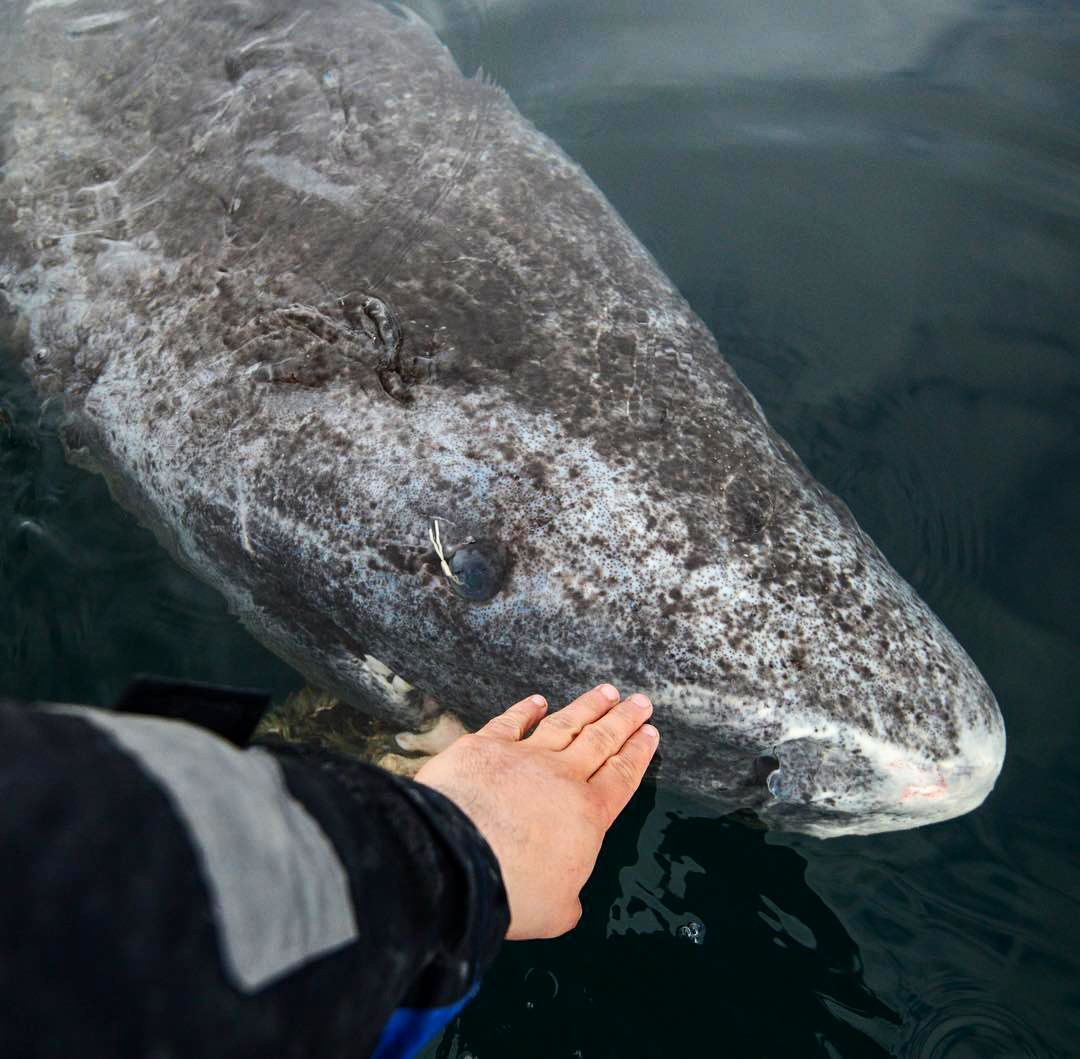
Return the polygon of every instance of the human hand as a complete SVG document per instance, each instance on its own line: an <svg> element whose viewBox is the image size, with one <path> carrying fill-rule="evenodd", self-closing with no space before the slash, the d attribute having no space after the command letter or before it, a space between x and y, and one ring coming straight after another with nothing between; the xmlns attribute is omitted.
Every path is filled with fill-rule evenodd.
<svg viewBox="0 0 1080 1059"><path fill-rule="evenodd" d="M646 696L636 693L620 703L618 690L606 683L582 695L571 704L545 717L547 705L542 696L533 696L514 705L473 734L462 736L423 766L414 779L442 792L465 812L492 847L500 866L512 916L506 938L513 940L555 937L573 928L581 916L580 891L595 865L604 834L635 792L658 745L658 731L646 722L653 708Z"/></svg>

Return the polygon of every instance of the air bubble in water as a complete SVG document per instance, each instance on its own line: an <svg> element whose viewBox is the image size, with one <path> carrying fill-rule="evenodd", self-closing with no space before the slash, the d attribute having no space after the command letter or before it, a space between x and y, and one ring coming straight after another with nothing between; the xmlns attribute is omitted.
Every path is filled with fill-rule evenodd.
<svg viewBox="0 0 1080 1059"><path fill-rule="evenodd" d="M706 930L705 926L702 922L695 920L690 920L679 926L676 933L679 937L684 938L696 945L701 945L704 943Z"/></svg>

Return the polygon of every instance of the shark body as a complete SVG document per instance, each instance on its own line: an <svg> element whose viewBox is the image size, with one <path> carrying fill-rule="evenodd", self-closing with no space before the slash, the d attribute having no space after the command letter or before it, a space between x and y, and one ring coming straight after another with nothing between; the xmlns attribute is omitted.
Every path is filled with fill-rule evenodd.
<svg viewBox="0 0 1080 1059"><path fill-rule="evenodd" d="M996 700L961 647L772 428L691 309L586 175L485 80L464 77L428 25L406 9L365 2L132 2L107 10L96 0L10 0L0 11L7 84L0 109L0 299L21 322L27 367L41 395L64 401L63 440L71 458L105 475L114 493L182 563L218 588L254 634L322 687L393 721L415 725L429 699L475 723L535 690L557 703L604 678L651 694L663 738L658 778L722 810L749 808L775 827L825 836L906 828L958 815L983 801L1002 765L1006 737Z"/></svg>

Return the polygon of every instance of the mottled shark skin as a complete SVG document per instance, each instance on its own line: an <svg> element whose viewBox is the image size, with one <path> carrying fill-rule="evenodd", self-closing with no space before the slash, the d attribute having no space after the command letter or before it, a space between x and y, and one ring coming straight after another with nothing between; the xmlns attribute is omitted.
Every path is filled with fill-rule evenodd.
<svg viewBox="0 0 1080 1059"><path fill-rule="evenodd" d="M63 440L72 458L105 474L114 493L184 565L218 588L254 634L321 686L395 722L415 724L427 695L474 724L535 690L560 703L602 679L651 694L662 739L658 778L722 810L751 808L773 827L827 836L913 827L972 810L989 792L1003 762L1005 732L995 700L966 653L859 529L846 507L814 481L735 376L709 332L585 174L483 78L465 78L427 24L403 8L360 2L132 0L112 10L94 0L2 2L0 284L8 311L21 319L27 368L43 398L63 400ZM476 559L479 602L464 597L431 543L435 523L450 573Z"/></svg>

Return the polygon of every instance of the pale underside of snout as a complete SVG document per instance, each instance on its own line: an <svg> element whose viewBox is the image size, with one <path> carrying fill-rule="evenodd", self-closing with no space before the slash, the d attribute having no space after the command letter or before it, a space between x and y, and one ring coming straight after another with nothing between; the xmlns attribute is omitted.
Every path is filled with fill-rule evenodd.
<svg viewBox="0 0 1080 1059"><path fill-rule="evenodd" d="M958 655L956 692L929 708L927 698L910 695L901 711L892 696L865 699L857 710L848 710L801 684L801 697L772 702L765 686L749 694L713 694L704 685L661 684L650 689L656 708L654 718L663 735L657 776L686 791L693 799L722 812L748 810L772 830L807 834L822 838L905 830L959 817L977 808L991 791L1003 765L1006 743L1004 724L992 693L974 668Z"/></svg>
<svg viewBox="0 0 1080 1059"><path fill-rule="evenodd" d="M853 731L838 731L834 739L796 738L783 741L758 760L757 771L769 795L758 811L775 828L829 837L908 829L954 818L976 809L991 791L1004 761L1005 739L1003 727L978 725L962 731L955 755L935 759L898 744Z"/></svg>

